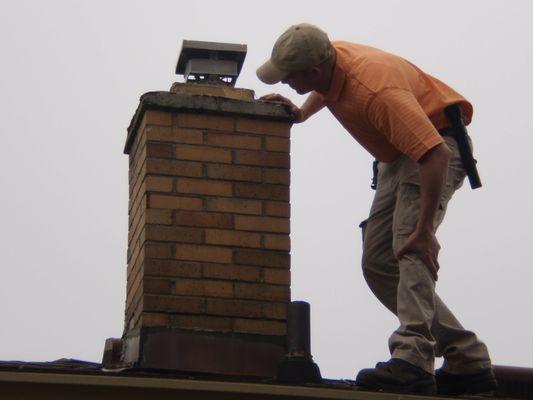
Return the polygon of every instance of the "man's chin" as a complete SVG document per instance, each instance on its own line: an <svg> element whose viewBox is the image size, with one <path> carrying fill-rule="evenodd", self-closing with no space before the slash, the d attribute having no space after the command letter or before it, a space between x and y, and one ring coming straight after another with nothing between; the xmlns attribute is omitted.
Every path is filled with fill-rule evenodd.
<svg viewBox="0 0 533 400"><path fill-rule="evenodd" d="M295 89L298 94L301 95L309 93L312 90L306 89Z"/></svg>

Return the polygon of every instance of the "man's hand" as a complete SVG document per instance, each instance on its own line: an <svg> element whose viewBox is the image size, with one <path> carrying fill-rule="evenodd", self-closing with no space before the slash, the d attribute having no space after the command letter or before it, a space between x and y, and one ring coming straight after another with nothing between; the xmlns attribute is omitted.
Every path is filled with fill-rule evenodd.
<svg viewBox="0 0 533 400"><path fill-rule="evenodd" d="M294 122L299 123L304 121L302 110L293 103L287 98L279 94L271 93L273 94L268 94L264 96L260 97L260 100L274 101L278 101L289 106L290 112L294 115L295 119Z"/></svg>
<svg viewBox="0 0 533 400"><path fill-rule="evenodd" d="M409 253L413 253L419 257L432 275L436 282L438 279L438 272L440 268L438 261L438 255L441 247L433 231L429 230L422 230L416 229L408 238L402 247L397 251L396 256L399 259Z"/></svg>
<svg viewBox="0 0 533 400"><path fill-rule="evenodd" d="M413 233L408 237L406 242L397 252L396 256L399 259L408 253L413 253L419 257L437 282L437 274L440 267L438 261L438 255L440 247L434 232L433 222L439 203L446 180L451 152L445 143L441 143L428 151L418 162L420 175L420 209L417 224Z"/></svg>

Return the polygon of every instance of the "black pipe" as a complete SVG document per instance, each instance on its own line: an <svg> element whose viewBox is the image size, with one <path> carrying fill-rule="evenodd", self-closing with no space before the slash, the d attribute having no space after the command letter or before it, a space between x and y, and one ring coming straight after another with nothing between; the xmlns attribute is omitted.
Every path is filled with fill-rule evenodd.
<svg viewBox="0 0 533 400"><path fill-rule="evenodd" d="M278 365L277 381L284 383L297 383L320 382L322 378L318 367L313 361L311 353L310 326L310 307L309 303L302 301L294 301L289 304L288 309L287 334L287 353L285 359Z"/></svg>

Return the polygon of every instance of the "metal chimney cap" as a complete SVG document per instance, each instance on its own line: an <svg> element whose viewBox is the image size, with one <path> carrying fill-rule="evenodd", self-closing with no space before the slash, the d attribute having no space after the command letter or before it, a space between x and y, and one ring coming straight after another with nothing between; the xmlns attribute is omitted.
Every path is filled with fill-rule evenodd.
<svg viewBox="0 0 533 400"><path fill-rule="evenodd" d="M180 74L184 75L186 81L200 83L205 80L209 82L234 86L236 80L242 68L247 51L247 46L243 44L239 44L199 41L184 40L182 46L176 68L176 74Z"/></svg>

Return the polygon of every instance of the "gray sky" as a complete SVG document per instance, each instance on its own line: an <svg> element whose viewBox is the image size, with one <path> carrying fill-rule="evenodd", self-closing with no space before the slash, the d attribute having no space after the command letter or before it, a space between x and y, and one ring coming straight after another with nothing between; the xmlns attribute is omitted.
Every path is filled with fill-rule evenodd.
<svg viewBox="0 0 533 400"><path fill-rule="evenodd" d="M252 1L0 1L0 104L1 126L0 189L0 250L1 258L0 301L0 360L50 360L66 357L100 361L106 337L120 337L123 329L127 233L127 157L122 154L126 130L142 92L168 89L177 78L173 72L182 39L247 43L248 55L237 86L254 89L258 96L276 90L300 104L304 100L281 85L269 87L256 80L255 69L268 57L275 39L290 25L306 21L323 27L333 39L356 41L399 54L454 87L475 105L474 120L470 127L484 187L472 192L467 185L454 196L438 236L443 247L438 292L467 328L474 329L488 345L495 364L530 366L533 349L533 306L531 256L533 216L530 166L532 135L533 48L532 3L527 1L411 1L269 1L267 5ZM373 193L369 188L371 159L325 109L306 123L292 127L292 298L311 302L313 354L325 377L352 379L357 371L389 357L386 342L398 323L367 289L360 268L361 244L358 223L367 216Z"/></svg>

